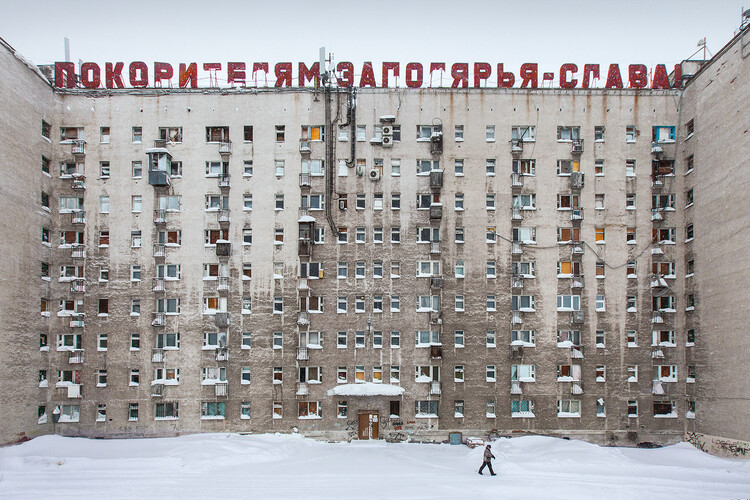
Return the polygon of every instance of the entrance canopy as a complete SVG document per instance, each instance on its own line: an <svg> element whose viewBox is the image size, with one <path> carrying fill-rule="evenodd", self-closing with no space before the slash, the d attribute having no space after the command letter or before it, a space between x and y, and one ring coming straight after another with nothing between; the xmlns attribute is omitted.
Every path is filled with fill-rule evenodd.
<svg viewBox="0 0 750 500"><path fill-rule="evenodd" d="M379 384L368 382L365 383L345 384L338 385L330 390L326 393L330 396L336 395L341 396L400 396L405 392L404 388L398 386L387 384Z"/></svg>

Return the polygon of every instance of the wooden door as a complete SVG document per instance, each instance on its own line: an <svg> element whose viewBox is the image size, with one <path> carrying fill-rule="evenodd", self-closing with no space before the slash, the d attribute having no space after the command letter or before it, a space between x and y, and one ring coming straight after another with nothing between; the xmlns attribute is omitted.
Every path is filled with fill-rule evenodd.
<svg viewBox="0 0 750 500"><path fill-rule="evenodd" d="M358 439L365 440L369 439L369 414L365 413L358 414Z"/></svg>

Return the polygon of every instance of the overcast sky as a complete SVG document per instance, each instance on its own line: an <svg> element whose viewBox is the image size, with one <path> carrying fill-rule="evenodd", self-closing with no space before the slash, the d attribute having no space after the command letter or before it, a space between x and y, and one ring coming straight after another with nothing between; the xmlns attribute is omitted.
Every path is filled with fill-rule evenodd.
<svg viewBox="0 0 750 500"><path fill-rule="evenodd" d="M216 1L196 0L126 0L115 2L104 0L3 0L0 34L11 46L38 65L64 60L64 36L70 39L72 61L99 62L164 61L176 66L181 62L305 62L309 65L318 60L318 47L325 46L336 62L352 61L358 74L363 61L372 61L377 69L382 61L396 61L404 64L408 62L476 62L503 63L515 73L522 62L537 62L541 71L558 71L562 63L594 63L645 64L650 68L662 62L670 67L695 52L698 40L706 36L709 50L715 53L733 36L741 23L742 2L730 0L455 0L327 0L323 1L277 0Z"/></svg>

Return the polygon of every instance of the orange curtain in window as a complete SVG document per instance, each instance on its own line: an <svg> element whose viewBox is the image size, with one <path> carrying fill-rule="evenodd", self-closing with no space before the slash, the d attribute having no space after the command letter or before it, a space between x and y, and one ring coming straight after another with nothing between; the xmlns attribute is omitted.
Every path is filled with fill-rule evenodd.
<svg viewBox="0 0 750 500"><path fill-rule="evenodd" d="M310 140L317 141L321 140L321 132L320 127L312 127L310 136Z"/></svg>
<svg viewBox="0 0 750 500"><path fill-rule="evenodd" d="M567 261L565 261L560 263L560 273L563 274L571 274L572 271L571 266L571 262Z"/></svg>

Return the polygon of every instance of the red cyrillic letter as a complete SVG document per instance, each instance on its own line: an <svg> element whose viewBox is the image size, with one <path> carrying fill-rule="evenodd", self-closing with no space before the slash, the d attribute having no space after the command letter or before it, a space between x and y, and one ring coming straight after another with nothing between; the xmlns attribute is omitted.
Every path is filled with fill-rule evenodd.
<svg viewBox="0 0 750 500"><path fill-rule="evenodd" d="M573 79L568 80L568 73L576 74L578 70L578 65L571 63L566 63L561 66L560 71L559 80L561 88L575 88L579 80L573 78Z"/></svg>
<svg viewBox="0 0 750 500"><path fill-rule="evenodd" d="M406 83L407 87L412 88L420 88L423 83L423 68L422 63L412 62L407 64L406 69ZM416 77L412 78L413 73L416 72Z"/></svg>
<svg viewBox="0 0 750 500"><path fill-rule="evenodd" d="M520 72L520 76L522 77L521 88L526 88L528 85L531 88L538 88L538 67L537 63L525 63L521 65Z"/></svg>
<svg viewBox="0 0 750 500"><path fill-rule="evenodd" d="M590 78L598 79L600 75L600 68L598 64L584 64L584 70L583 77L582 88L589 88L590 82Z"/></svg>
<svg viewBox="0 0 750 500"><path fill-rule="evenodd" d="M227 83L230 85L237 83L244 87L246 84L246 64L243 62L227 62Z"/></svg>
<svg viewBox="0 0 750 500"><path fill-rule="evenodd" d="M644 88L648 85L647 66L640 64L630 64L629 67L629 86L632 88Z"/></svg>
<svg viewBox="0 0 750 500"><path fill-rule="evenodd" d="M458 88L460 82L462 88L468 88L469 67L468 63L453 63L451 70L451 75L453 78L451 88Z"/></svg>
<svg viewBox="0 0 750 500"><path fill-rule="evenodd" d="M107 88L124 88L124 84L121 73L122 73L124 66L123 62L118 62L113 65L112 63L105 63L105 83Z"/></svg>
<svg viewBox="0 0 750 500"><path fill-rule="evenodd" d="M376 83L375 79L373 65L370 61L364 63L361 77L359 86L362 87L368 87L366 86L376 87Z"/></svg>
<svg viewBox="0 0 750 500"><path fill-rule="evenodd" d="M623 84L622 82L621 75L618 64L610 64L606 83L604 88L623 88Z"/></svg>
<svg viewBox="0 0 750 500"><path fill-rule="evenodd" d="M55 62L55 87L62 88L75 88L75 64L71 62Z"/></svg>
<svg viewBox="0 0 750 500"><path fill-rule="evenodd" d="M497 63L497 86L500 88L509 88L513 87L515 80L515 75L511 72L504 72L504 63Z"/></svg>
<svg viewBox="0 0 750 500"><path fill-rule="evenodd" d="M670 87L669 81L665 66L664 64L655 65L651 89L669 89Z"/></svg>
<svg viewBox="0 0 750 500"><path fill-rule="evenodd" d="M285 83L288 88L292 86L292 62L285 62L283 63L277 63L275 66L275 75L277 79L275 83L275 87L283 87Z"/></svg>
<svg viewBox="0 0 750 500"><path fill-rule="evenodd" d="M337 83L339 87L352 87L354 82L354 68L353 63L349 62L341 62L337 64L336 69L340 74L340 78L337 78Z"/></svg>
<svg viewBox="0 0 750 500"><path fill-rule="evenodd" d="M475 62L474 65L474 88L480 88L482 80L486 81L491 75L491 66L489 63L479 62Z"/></svg>
<svg viewBox="0 0 750 500"><path fill-rule="evenodd" d="M198 77L197 70L197 63L193 62L188 65L180 62L179 69L179 84L178 82L180 88L186 88L189 83L191 88L197 88L197 81Z"/></svg>
<svg viewBox="0 0 750 500"><path fill-rule="evenodd" d="M136 62L132 62L129 66L129 80L132 87L148 87L148 66L143 62L138 61Z"/></svg>
<svg viewBox="0 0 750 500"><path fill-rule="evenodd" d="M383 62L382 67L382 87L386 89L389 85L389 71L393 71L394 78L398 78L400 75L400 63L396 62Z"/></svg>
<svg viewBox="0 0 750 500"><path fill-rule="evenodd" d="M91 89L99 87L101 82L100 68L98 64L89 62L81 64L81 83L83 87ZM91 77L88 76L91 72Z"/></svg>
<svg viewBox="0 0 750 500"><path fill-rule="evenodd" d="M154 86L160 85L162 80L171 80L173 73L173 68L170 63L154 62Z"/></svg>

